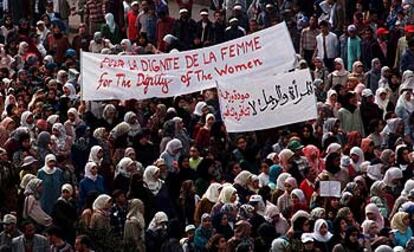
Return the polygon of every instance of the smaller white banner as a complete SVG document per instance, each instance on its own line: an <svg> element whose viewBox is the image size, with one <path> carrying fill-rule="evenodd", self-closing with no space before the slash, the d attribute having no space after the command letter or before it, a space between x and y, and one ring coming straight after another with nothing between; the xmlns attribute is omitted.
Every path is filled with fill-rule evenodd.
<svg viewBox="0 0 414 252"><path fill-rule="evenodd" d="M222 118L226 126L228 132L243 132L266 129L309 120L317 118L316 98L314 93L314 89L309 71L309 69L286 73L273 76L269 75L254 79L246 78L238 79L238 81L230 80L216 80L219 97Z"/></svg>

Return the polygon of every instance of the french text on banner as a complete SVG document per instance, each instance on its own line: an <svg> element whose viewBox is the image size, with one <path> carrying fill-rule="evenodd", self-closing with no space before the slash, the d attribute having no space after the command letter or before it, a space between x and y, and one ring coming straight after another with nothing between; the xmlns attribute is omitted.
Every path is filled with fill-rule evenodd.
<svg viewBox="0 0 414 252"><path fill-rule="evenodd" d="M268 75L277 72L286 72L293 68L296 62L296 55L285 22L266 29L237 39L213 46L196 50L166 54L146 55L109 55L81 52L82 100L137 99L144 99L154 97L168 97L195 92L214 87L215 81L222 80L236 81L240 78L246 78L252 81L258 76Z"/></svg>

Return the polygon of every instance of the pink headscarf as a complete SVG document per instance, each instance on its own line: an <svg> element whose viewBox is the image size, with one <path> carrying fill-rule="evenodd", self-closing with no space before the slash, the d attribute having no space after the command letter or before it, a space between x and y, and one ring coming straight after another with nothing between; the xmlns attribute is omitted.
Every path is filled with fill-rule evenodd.
<svg viewBox="0 0 414 252"><path fill-rule="evenodd" d="M316 146L312 145L307 145L303 150L303 152L308 161L311 168L312 169L318 173L322 172L324 168L324 162L320 157L320 151Z"/></svg>

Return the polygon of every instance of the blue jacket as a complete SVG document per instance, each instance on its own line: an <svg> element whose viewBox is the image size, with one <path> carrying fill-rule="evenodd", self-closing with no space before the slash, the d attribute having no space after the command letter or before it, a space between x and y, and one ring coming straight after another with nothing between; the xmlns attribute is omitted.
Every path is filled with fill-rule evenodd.
<svg viewBox="0 0 414 252"><path fill-rule="evenodd" d="M401 71L402 73L407 70L409 70L414 71L414 53L409 49L407 49L405 53L402 55L400 67L401 67Z"/></svg>
<svg viewBox="0 0 414 252"><path fill-rule="evenodd" d="M53 174L47 174L44 169L40 169L37 174L37 177L42 180L43 190L41 194L40 202L42 208L49 216L52 212L54 204L60 196L61 192L61 187L64 182L63 176L63 172L61 169L57 168Z"/></svg>
<svg viewBox="0 0 414 252"><path fill-rule="evenodd" d="M79 186L79 201L81 209L84 205L86 199L89 192L97 191L100 195L101 194L105 193L104 182L104 178L100 175L99 174L95 182L91 179L86 177L81 180Z"/></svg>

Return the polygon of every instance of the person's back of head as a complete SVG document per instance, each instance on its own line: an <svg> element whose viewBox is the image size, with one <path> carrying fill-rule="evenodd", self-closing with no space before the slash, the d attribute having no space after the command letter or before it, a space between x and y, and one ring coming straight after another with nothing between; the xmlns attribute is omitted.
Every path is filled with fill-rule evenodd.
<svg viewBox="0 0 414 252"><path fill-rule="evenodd" d="M80 235L76 238L75 243L75 247L76 251L81 252L90 252L93 247L92 240L88 237L90 236L84 235Z"/></svg>

